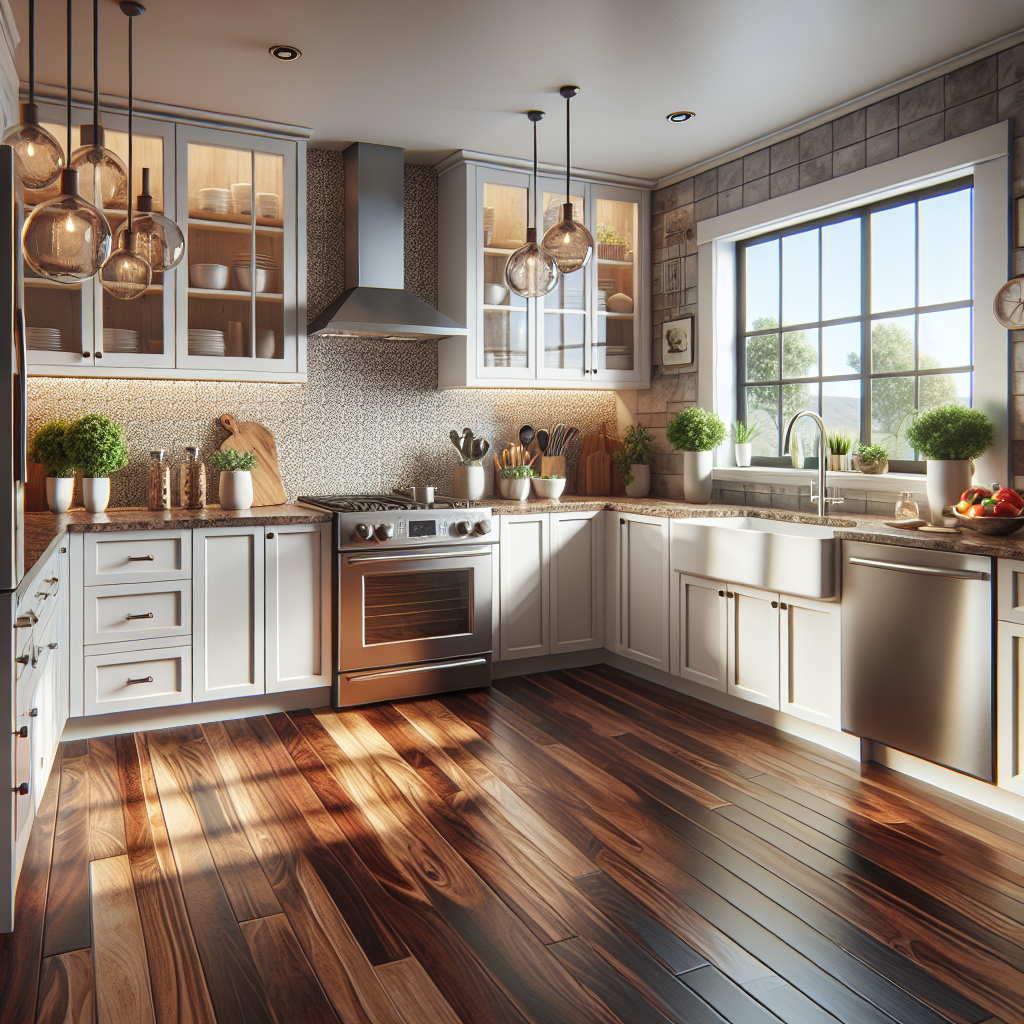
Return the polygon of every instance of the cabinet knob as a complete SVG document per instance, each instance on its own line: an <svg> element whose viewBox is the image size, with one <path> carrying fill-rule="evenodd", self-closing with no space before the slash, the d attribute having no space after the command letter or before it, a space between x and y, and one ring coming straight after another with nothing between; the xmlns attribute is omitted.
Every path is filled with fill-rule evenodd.
<svg viewBox="0 0 1024 1024"><path fill-rule="evenodd" d="M95 358L100 359L103 355L102 351L97 351L95 354Z"/></svg>
<svg viewBox="0 0 1024 1024"><path fill-rule="evenodd" d="M19 738L28 738L28 725L20 727L16 734Z"/></svg>
<svg viewBox="0 0 1024 1024"><path fill-rule="evenodd" d="M15 658L15 663L22 665L28 665L30 660L30 656L26 654L27 655L21 655Z"/></svg>
<svg viewBox="0 0 1024 1024"><path fill-rule="evenodd" d="M274 539L275 534L273 532L268 532L266 535L267 540Z"/></svg>
<svg viewBox="0 0 1024 1024"><path fill-rule="evenodd" d="M771 601L771 606L774 610L775 609L779 608L779 602L775 601Z"/></svg>
<svg viewBox="0 0 1024 1024"><path fill-rule="evenodd" d="M67 548L65 547L61 547L60 549L60 553L67 553Z"/></svg>
<svg viewBox="0 0 1024 1024"><path fill-rule="evenodd" d="M19 629L28 628L34 625L38 622L38 618L33 611L30 611L25 614L20 615L16 618L15 627Z"/></svg>
<svg viewBox="0 0 1024 1024"><path fill-rule="evenodd" d="M781 610L787 610L789 606L788 605L787 603L780 603L779 607L780 607Z"/></svg>
<svg viewBox="0 0 1024 1024"><path fill-rule="evenodd" d="M727 598L732 599L736 596L734 592L727 592L726 595Z"/></svg>
<svg viewBox="0 0 1024 1024"><path fill-rule="evenodd" d="M51 642L47 644L48 648L52 650L57 649L59 645L58 642Z"/></svg>
<svg viewBox="0 0 1024 1024"><path fill-rule="evenodd" d="M89 358L91 354L89 351L83 351L82 353L82 357L85 358Z"/></svg>
<svg viewBox="0 0 1024 1024"><path fill-rule="evenodd" d="M719 590L717 594L721 597L725 597L725 591L723 590Z"/></svg>
<svg viewBox="0 0 1024 1024"><path fill-rule="evenodd" d="M28 782L23 782L18 786L14 788L14 792L21 796L29 795L30 790Z"/></svg>
<svg viewBox="0 0 1024 1024"><path fill-rule="evenodd" d="M28 717L38 717L38 708L30 708L27 713Z"/></svg>

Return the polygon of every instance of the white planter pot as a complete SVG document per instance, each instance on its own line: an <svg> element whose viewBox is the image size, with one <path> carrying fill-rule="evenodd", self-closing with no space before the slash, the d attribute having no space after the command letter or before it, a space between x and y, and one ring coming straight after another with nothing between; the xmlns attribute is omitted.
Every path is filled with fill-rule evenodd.
<svg viewBox="0 0 1024 1024"><path fill-rule="evenodd" d="M222 471L219 475L219 486L220 504L223 509L245 510L251 508L254 498L251 471Z"/></svg>
<svg viewBox="0 0 1024 1024"><path fill-rule="evenodd" d="M83 478L82 482L83 492L83 503L86 510L91 513L103 513L108 506L110 494L110 483L109 478Z"/></svg>
<svg viewBox="0 0 1024 1024"><path fill-rule="evenodd" d="M485 487L485 473L482 465L472 465L470 466L456 466L454 470L453 493L454 497L464 500L478 501L483 498Z"/></svg>
<svg viewBox="0 0 1024 1024"><path fill-rule="evenodd" d="M635 498L642 498L649 495L651 483L650 476L650 465L634 464L629 468L633 476L632 482L624 486L627 496Z"/></svg>
<svg viewBox="0 0 1024 1024"><path fill-rule="evenodd" d="M548 500L558 501L566 486L566 478L542 479L535 477L531 479L534 492L538 498Z"/></svg>
<svg viewBox="0 0 1024 1024"><path fill-rule="evenodd" d="M737 467L748 467L751 465L752 451L752 443L734 443L734 450L735 462Z"/></svg>
<svg viewBox="0 0 1024 1024"><path fill-rule="evenodd" d="M51 512L57 514L67 512L73 502L74 485L75 481L74 477L48 477L46 479L46 495L48 507Z"/></svg>
<svg viewBox="0 0 1024 1024"><path fill-rule="evenodd" d="M962 493L970 487L974 468L971 460L926 460L926 489L932 525L942 525L942 510L945 506L957 504L960 500Z"/></svg>
<svg viewBox="0 0 1024 1024"><path fill-rule="evenodd" d="M531 478L525 477L523 478L512 478L505 481L507 488L507 497L512 500L522 501L527 499L530 493L531 487Z"/></svg>
<svg viewBox="0 0 1024 1024"><path fill-rule="evenodd" d="M687 502L697 504L706 504L711 500L712 488L713 451L696 452L684 451L683 480L684 497Z"/></svg>

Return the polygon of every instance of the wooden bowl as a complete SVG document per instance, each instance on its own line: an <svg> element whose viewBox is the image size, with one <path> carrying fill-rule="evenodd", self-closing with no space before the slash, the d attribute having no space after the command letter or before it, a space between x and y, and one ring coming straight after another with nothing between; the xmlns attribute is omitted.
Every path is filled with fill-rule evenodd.
<svg viewBox="0 0 1024 1024"><path fill-rule="evenodd" d="M977 518L964 515L953 509L953 515L959 524L980 534L990 536L1003 536L1011 534L1024 527L1024 514L1015 517L989 516Z"/></svg>

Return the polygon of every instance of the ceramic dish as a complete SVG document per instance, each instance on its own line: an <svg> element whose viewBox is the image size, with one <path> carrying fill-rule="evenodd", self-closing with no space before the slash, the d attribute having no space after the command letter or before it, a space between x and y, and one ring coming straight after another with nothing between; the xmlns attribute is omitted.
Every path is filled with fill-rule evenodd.
<svg viewBox="0 0 1024 1024"><path fill-rule="evenodd" d="M194 264L189 266L189 282L192 287L218 290L226 288L228 280L228 266L219 264Z"/></svg>
<svg viewBox="0 0 1024 1024"><path fill-rule="evenodd" d="M534 477L532 481L533 488L538 498L553 500L558 500L565 489L566 483L566 478L545 479Z"/></svg>
<svg viewBox="0 0 1024 1024"><path fill-rule="evenodd" d="M960 526L965 527L983 535L992 536L1004 536L1015 532L1024 526L1024 515L1015 517L989 516L976 518L962 514L953 509L953 515Z"/></svg>

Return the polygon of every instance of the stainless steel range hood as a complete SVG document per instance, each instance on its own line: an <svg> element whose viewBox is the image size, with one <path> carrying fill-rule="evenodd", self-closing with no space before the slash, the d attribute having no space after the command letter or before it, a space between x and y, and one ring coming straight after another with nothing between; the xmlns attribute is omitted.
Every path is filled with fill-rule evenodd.
<svg viewBox="0 0 1024 1024"><path fill-rule="evenodd" d="M468 333L466 329L404 289L403 149L356 142L344 150L345 196L345 290L308 325L308 333L344 337L371 337L428 341Z"/></svg>

